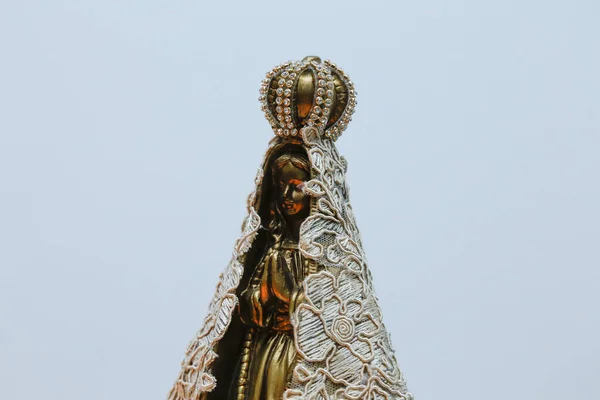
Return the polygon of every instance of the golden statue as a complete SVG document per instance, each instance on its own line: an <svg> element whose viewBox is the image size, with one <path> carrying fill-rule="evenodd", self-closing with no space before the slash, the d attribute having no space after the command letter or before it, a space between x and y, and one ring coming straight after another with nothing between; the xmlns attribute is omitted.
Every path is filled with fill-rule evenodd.
<svg viewBox="0 0 600 400"><path fill-rule="evenodd" d="M329 61L322 62L318 57L307 57L301 61L284 63L268 73L260 89L262 108L276 135L270 143L256 179L256 189L248 198L248 216L242 226L242 236L236 241L232 260L222 275L203 327L189 345L180 374L169 395L169 400L193 400L412 399L396 361L388 334L383 324L349 198L345 175L347 163L338 153L334 143L348 125L356 103L354 86L344 71Z"/></svg>

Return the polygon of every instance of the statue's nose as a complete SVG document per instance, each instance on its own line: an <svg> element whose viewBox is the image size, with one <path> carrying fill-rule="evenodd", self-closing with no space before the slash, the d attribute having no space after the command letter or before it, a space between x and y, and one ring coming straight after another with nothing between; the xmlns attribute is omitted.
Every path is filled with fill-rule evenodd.
<svg viewBox="0 0 600 400"><path fill-rule="evenodd" d="M293 192L291 186L292 185L289 185L285 187L283 195L284 197L284 199L291 199L292 197Z"/></svg>

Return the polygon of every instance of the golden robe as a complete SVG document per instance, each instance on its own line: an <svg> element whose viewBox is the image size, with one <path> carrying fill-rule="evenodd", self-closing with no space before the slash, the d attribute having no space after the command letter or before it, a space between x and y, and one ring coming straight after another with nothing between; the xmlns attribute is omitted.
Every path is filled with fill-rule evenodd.
<svg viewBox="0 0 600 400"><path fill-rule="evenodd" d="M248 285L240 297L240 317L247 325L255 326L250 339L245 346L244 357L241 363L236 400L280 400L291 375L296 353L293 336L293 329L290 323L290 309L293 314L296 301L301 292L301 283L308 273L308 264L297 249L297 244L289 241L285 241L271 247L257 266Z"/></svg>

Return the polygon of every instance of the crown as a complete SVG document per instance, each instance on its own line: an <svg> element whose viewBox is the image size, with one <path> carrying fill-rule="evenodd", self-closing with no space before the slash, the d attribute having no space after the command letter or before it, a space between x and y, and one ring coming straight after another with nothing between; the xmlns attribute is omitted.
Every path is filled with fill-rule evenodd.
<svg viewBox="0 0 600 400"><path fill-rule="evenodd" d="M353 84L346 73L340 68L328 60L322 62L320 58L315 56L309 56L300 61L290 61L275 67L266 74L266 78L262 81L259 100L263 110L276 135L284 137L300 137L300 129L305 126L314 126L323 130L326 137L336 140L346 128L351 119L356 103L356 92Z"/></svg>

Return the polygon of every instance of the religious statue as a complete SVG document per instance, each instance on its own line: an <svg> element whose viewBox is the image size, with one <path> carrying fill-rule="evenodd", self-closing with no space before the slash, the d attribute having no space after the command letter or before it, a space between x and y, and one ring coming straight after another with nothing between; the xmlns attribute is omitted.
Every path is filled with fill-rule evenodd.
<svg viewBox="0 0 600 400"><path fill-rule="evenodd" d="M347 162L338 153L334 143L348 125L356 103L356 94L353 84L343 70L334 64L316 57L306 57L302 61L288 62L276 67L267 74L260 90L262 108L275 133L256 177L256 188L247 199L248 215L242 226L242 234L235 244L231 261L221 276L203 326L189 346L178 378L169 394L169 400L205 400L412 399L396 360L389 336L384 326L350 202L345 176Z"/></svg>

